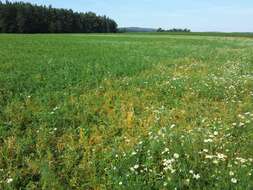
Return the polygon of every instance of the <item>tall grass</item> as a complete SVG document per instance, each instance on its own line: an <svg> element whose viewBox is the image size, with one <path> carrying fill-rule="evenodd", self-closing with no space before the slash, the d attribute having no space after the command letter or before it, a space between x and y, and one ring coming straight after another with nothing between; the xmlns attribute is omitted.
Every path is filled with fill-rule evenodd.
<svg viewBox="0 0 253 190"><path fill-rule="evenodd" d="M253 44L251 39L195 36L139 35L119 34L121 35L0 35L0 189L184 189L217 189L228 189L253 190L253 82Z"/></svg>

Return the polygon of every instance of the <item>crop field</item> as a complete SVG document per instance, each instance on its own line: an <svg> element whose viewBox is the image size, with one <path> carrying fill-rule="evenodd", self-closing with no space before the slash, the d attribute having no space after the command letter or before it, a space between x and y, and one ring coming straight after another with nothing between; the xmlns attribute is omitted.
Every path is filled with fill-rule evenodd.
<svg viewBox="0 0 253 190"><path fill-rule="evenodd" d="M42 35L12 35L2 34L0 38L0 189L8 190L17 189L34 189L113 190L159 190L253 190L253 38L237 37L166 35L131 34L89 35L76 34Z"/></svg>

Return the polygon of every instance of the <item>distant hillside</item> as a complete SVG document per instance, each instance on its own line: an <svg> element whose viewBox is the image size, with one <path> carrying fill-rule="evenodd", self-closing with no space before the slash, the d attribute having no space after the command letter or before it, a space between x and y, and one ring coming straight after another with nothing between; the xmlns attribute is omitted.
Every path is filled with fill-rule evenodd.
<svg viewBox="0 0 253 190"><path fill-rule="evenodd" d="M148 28L134 27L123 27L118 29L120 33L121 32L155 32L158 30L153 28Z"/></svg>

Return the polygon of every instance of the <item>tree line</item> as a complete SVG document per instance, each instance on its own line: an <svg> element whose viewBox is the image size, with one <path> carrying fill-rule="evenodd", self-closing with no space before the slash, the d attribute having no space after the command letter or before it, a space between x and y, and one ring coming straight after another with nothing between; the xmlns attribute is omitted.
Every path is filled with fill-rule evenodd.
<svg viewBox="0 0 253 190"><path fill-rule="evenodd" d="M5 33L102 33L117 32L117 23L113 20L105 16L99 16L92 12L83 13L75 12L70 9L57 9L51 7L34 5L30 3L18 2L8 2L10 1L3 2L0 0L0 32Z"/></svg>
<svg viewBox="0 0 253 190"><path fill-rule="evenodd" d="M156 31L159 32L191 32L191 30L186 28L187 29L181 29L175 28L167 30L160 28Z"/></svg>

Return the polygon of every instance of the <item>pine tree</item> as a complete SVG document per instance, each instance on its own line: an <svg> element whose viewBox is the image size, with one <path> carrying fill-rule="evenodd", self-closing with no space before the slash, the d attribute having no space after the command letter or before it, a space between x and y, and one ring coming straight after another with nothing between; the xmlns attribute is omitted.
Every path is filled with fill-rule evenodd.
<svg viewBox="0 0 253 190"><path fill-rule="evenodd" d="M17 2L14 3L7 1L3 4L0 0L0 32L19 33L68 33L72 32L76 33L89 32L117 32L117 26L116 22L110 19L105 16L98 16L94 13L90 12L86 13L78 13L71 10L61 9L57 9L50 7L33 5L29 3Z"/></svg>

